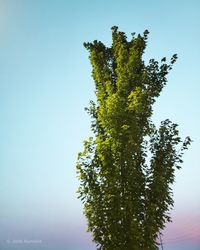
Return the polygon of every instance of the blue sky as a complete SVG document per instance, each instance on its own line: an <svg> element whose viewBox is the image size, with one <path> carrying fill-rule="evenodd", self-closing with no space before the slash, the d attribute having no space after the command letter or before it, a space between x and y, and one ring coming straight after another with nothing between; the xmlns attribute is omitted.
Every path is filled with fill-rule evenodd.
<svg viewBox="0 0 200 250"><path fill-rule="evenodd" d="M190 135L194 141L184 157L183 169L178 172L174 189L175 208L172 213L174 223L167 226L164 238L165 250L197 250L200 246L200 190L199 177L200 173L198 153L200 144L200 135L199 128L200 122L199 109L200 105L199 64L200 52L199 48L200 30L200 21L199 16L200 2L196 0L157 1L105 0L99 1L93 0L0 0L0 110L1 124L0 135L1 139L0 146L1 153L0 164L0 248L9 249L27 249L27 245L12 242L17 239L42 239L42 244L30 244L31 249L47 249L94 250L95 246L91 242L90 235L86 233L86 221L82 213L82 206L75 192L78 185L76 178L75 165L77 154L82 148L82 141L90 135L90 122L84 108L94 96L94 86L87 52L82 44L86 41L100 40L109 46L111 42L111 26L116 25L130 37L131 32L142 33L146 28L150 31L147 50L143 59L154 58L158 60L165 56L169 59L173 53L177 53L179 58L169 76L169 81L154 107L154 120L157 125L162 120L168 118L179 124L180 132L182 136ZM11 241L8 245L7 240Z"/></svg>

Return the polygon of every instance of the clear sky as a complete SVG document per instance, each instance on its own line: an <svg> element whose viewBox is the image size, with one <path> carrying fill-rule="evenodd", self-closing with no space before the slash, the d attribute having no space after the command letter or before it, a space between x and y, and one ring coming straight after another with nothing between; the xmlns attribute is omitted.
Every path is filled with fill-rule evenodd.
<svg viewBox="0 0 200 250"><path fill-rule="evenodd" d="M82 44L86 41L100 40L109 46L111 42L111 26L116 25L130 37L131 32L142 33L146 28L150 31L147 50L144 59L154 58L158 60L165 56L169 59L173 53L177 53L179 58L169 76L169 81L154 107L154 120L158 125L161 120L168 118L179 124L180 131L182 136L190 135L194 141L184 157L184 162L182 170L178 172L174 189L175 206L172 213L173 223L169 224L164 233L164 240L165 250L200 250L200 184L199 180L200 172L199 160L200 136L200 117L199 112L200 102L199 65L200 51L199 47L200 33L200 0L170 0L166 1L154 0L41 0L0 0L0 144L0 249L64 250L95 250L95 245L91 243L90 235L86 231L86 221L82 213L82 206L75 193L78 185L75 168L77 153L82 150L82 141L90 135L90 122L84 108L94 96L94 85L91 76L91 69L88 59L88 54ZM16 242L15 240L39 240L42 242L28 243Z"/></svg>

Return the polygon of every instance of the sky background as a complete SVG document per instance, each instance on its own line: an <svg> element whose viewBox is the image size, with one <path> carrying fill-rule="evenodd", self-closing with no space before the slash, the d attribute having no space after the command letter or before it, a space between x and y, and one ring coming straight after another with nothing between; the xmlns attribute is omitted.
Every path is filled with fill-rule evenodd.
<svg viewBox="0 0 200 250"><path fill-rule="evenodd" d="M95 245L91 243L91 235L85 232L87 228L81 203L77 198L76 190L78 186L75 167L77 153L82 150L82 141L90 136L90 120L84 109L88 104L90 99L94 99L94 85L91 75L91 69L87 53L82 44L86 41L100 40L109 47L111 43L111 26L116 25L130 37L131 32L142 33L146 28L150 31L147 49L144 58L147 62L151 57L160 60L165 55L169 60L172 54L177 53L179 58L168 78L169 81L155 105L153 118L156 124L167 118L179 124L180 133L183 137L190 135L194 141L184 157L183 169L177 173L174 188L175 207L171 213L173 222L165 228L163 240L165 250L200 250L200 185L199 178L200 174L199 159L200 137L200 119L199 112L200 102L199 65L200 51L199 47L200 33L200 0L170 0L166 1L154 0L100 0L0 0L0 165L0 249L5 250L27 249L38 250L95 250ZM39 242L26 242L22 240L39 240Z"/></svg>

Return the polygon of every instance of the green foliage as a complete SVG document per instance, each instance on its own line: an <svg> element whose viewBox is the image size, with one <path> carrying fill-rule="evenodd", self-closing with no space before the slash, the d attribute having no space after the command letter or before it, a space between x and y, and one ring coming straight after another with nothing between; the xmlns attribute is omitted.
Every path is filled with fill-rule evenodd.
<svg viewBox="0 0 200 250"><path fill-rule="evenodd" d="M97 103L90 101L90 106L87 110L92 119L91 127L95 136L84 142L84 151L78 155L77 171L80 181L79 196L84 204L84 211L88 221L88 230L92 232L94 240L97 244L97 250L137 250L158 249L157 237L159 232L164 228L166 222L170 220L169 211L173 205L172 191L171 186L174 182L175 168L179 169L182 162L183 152L191 142L189 136L182 142L176 125L168 120L161 122L160 128L156 129L151 120L153 103L160 94L167 81L166 76L177 58L177 54L171 58L171 62L167 65L165 57L159 63L152 58L147 66L142 59L147 42L148 30L141 35L132 34L132 39L128 42L124 33L118 31L118 27L112 27L112 46L109 48L99 41L83 44L90 53L89 57L92 67L92 74L96 88Z"/></svg>

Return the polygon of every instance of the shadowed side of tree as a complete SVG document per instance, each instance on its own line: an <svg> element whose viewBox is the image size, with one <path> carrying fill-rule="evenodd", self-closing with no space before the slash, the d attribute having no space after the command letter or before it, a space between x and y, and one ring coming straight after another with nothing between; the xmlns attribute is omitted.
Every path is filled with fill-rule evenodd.
<svg viewBox="0 0 200 250"><path fill-rule="evenodd" d="M94 240L97 244L97 250L135 250L158 249L157 237L159 232L164 228L166 222L170 220L169 211L173 205L172 191L171 186L174 181L174 173L176 168L180 168L183 152L187 148L191 141L188 136L183 142L178 133L177 125L168 120L163 121L158 129L154 125L151 120L152 112L152 106L164 87L167 81L166 77L177 57L175 54L168 65L164 57L159 63L152 58L146 66L142 58L147 44L147 30L141 35L132 34L132 39L128 42L125 33L118 31L118 27L112 27L112 47L107 47L99 41L83 44L90 53L89 57L92 67L92 75L95 83L97 102L91 101L87 110L92 119L91 127L95 138L90 137L84 144L83 152L79 153L77 167L78 176L80 180L79 197L84 204L84 212L88 221L88 230L92 232Z"/></svg>

